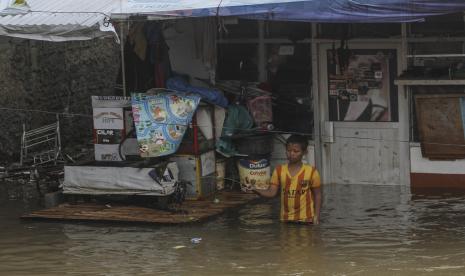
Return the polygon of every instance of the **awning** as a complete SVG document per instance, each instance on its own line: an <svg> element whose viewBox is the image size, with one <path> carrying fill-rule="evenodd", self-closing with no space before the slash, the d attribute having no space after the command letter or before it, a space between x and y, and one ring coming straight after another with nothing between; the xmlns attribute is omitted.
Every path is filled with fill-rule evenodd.
<svg viewBox="0 0 465 276"><path fill-rule="evenodd" d="M256 19L290 21L365 23L372 22L401 22L418 21L430 16L460 12L465 10L465 0L459 0L309 0L305 1L287 0L125 0L123 5L113 13L112 17L123 17L131 15L146 15L154 17L194 17L217 16L236 16Z"/></svg>
<svg viewBox="0 0 465 276"><path fill-rule="evenodd" d="M108 19L127 18L134 15L146 15L152 19L218 16L234 16L255 19L288 21L365 23L384 22L405 22L422 20L426 17L465 11L465 0L308 0L304 1L290 0L0 0L0 35L32 39L54 41L85 40L100 37L112 36L117 37L114 28Z"/></svg>
<svg viewBox="0 0 465 276"><path fill-rule="evenodd" d="M24 1L0 0L0 35L30 39L53 41L86 40L101 37L113 36L117 38L114 28L109 21L111 13L115 5L115 0L28 0ZM19 2L24 4L14 4Z"/></svg>

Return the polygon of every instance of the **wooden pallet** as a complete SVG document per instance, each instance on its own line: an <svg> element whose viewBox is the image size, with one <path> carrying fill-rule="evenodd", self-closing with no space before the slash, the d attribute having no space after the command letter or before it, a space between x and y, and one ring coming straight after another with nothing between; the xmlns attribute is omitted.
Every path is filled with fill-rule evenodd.
<svg viewBox="0 0 465 276"><path fill-rule="evenodd" d="M113 222L141 223L156 224L179 224L203 221L212 217L219 215L228 209L241 206L258 199L258 195L236 192L222 192L216 196L217 200L212 199L193 201L186 201L174 212L138 206L116 204L108 205L96 203L66 203L47 209L32 212L21 217L23 219L63 220L80 221Z"/></svg>

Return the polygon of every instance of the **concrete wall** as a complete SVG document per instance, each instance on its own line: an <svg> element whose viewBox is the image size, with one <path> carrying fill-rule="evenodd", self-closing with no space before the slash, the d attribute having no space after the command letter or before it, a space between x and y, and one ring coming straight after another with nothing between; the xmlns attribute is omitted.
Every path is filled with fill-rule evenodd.
<svg viewBox="0 0 465 276"><path fill-rule="evenodd" d="M76 42L62 42L58 43L27 40L5 37L0 37L0 109L0 163L19 161L20 143L23 122L30 128L35 128L55 121L55 112L64 113L83 114L88 116L59 116L62 128L63 145L72 151L78 146L92 143L92 121L90 116L92 111L90 95L118 95L122 93L114 89L119 71L120 61L120 46L111 39ZM178 72L187 74L194 78L208 78L209 74L205 67L195 53L193 23L189 20L180 20L170 25L166 30L166 38L170 48L170 56L173 69ZM192 78L192 85L204 85L200 82ZM48 111L52 113L34 112L29 110L37 110Z"/></svg>
<svg viewBox="0 0 465 276"><path fill-rule="evenodd" d="M55 118L54 112L62 113L67 112L87 116L61 117L63 145L70 147L85 144L91 141L92 128L90 95L113 95L119 68L119 46L112 39L77 42L62 42L58 43L26 40L0 37L0 105L1 111L0 130L0 162L19 160L20 140L23 122L30 129L54 122ZM35 112L31 110L48 111L52 113Z"/></svg>
<svg viewBox="0 0 465 276"><path fill-rule="evenodd" d="M422 156L421 149L419 145L415 146L411 146L410 150L411 172L414 173L444 174L465 174L465 159L455 160L430 160Z"/></svg>

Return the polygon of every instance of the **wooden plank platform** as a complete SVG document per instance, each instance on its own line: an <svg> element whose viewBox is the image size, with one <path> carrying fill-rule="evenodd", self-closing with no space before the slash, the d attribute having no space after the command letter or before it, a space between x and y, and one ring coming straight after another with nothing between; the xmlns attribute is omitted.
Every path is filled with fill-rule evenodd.
<svg viewBox="0 0 465 276"><path fill-rule="evenodd" d="M216 197L219 201L215 201L212 199L193 201L186 201L174 212L145 207L116 204L106 205L102 203L66 203L47 209L32 212L21 217L23 219L61 220L76 221L115 222L159 224L179 224L203 221L210 218L218 215L231 208L239 207L260 198L257 195L248 193L232 192L221 192Z"/></svg>

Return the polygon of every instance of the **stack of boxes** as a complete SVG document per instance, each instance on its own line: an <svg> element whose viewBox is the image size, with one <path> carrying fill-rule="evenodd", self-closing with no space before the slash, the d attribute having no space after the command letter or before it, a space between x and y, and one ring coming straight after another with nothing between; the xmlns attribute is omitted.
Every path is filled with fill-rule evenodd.
<svg viewBox="0 0 465 276"><path fill-rule="evenodd" d="M127 134L132 127L131 108L131 101L129 97L111 96L92 96L93 118L93 130L95 154L95 160L98 161L123 161L122 160L119 150L121 141L125 138Z"/></svg>

